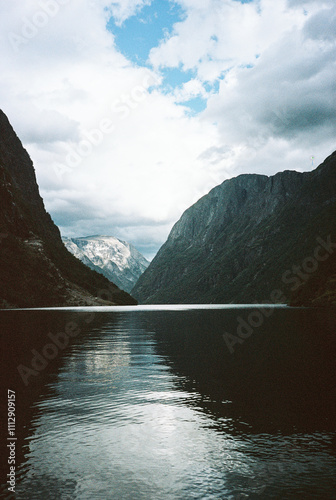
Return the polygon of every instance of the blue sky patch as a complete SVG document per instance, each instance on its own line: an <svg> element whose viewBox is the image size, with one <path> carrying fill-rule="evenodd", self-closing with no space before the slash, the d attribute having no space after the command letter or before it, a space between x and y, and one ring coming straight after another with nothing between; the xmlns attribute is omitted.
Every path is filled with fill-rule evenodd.
<svg viewBox="0 0 336 500"><path fill-rule="evenodd" d="M175 88L180 86L187 82L196 76L196 71L191 70L185 71L181 68L165 68L161 70L161 74L164 78L162 87L169 92Z"/></svg>
<svg viewBox="0 0 336 500"><path fill-rule="evenodd" d="M124 21L123 26L117 26L112 16L106 27L114 34L116 46L122 54L135 64L144 66L148 64L148 57L151 49L159 45L160 41L165 38L166 34L171 32L174 24L180 21L184 18L184 10L177 4L168 0L154 0L151 5L143 7L140 12Z"/></svg>
<svg viewBox="0 0 336 500"><path fill-rule="evenodd" d="M143 7L139 12L124 21L119 27L112 16L106 26L114 34L116 47L128 60L137 65L151 67L148 60L151 49L159 46L160 42L169 36L172 32L175 24L184 20L186 15L184 10L178 3L173 0L153 0L151 4ZM196 70L183 70L182 64L177 68L161 68L160 72L163 77L163 81L161 86L160 91L166 94L174 93L174 90L180 87L185 83L197 76ZM189 107L192 113L197 113L203 111L206 107L206 99L199 96L185 102L179 104ZM222 80L225 76L226 71L219 79L213 82L205 82L204 87L209 94L218 92L221 78ZM254 0L235 0L244 3L248 3ZM219 42L215 34L212 38L215 42Z"/></svg>
<svg viewBox="0 0 336 500"><path fill-rule="evenodd" d="M179 104L190 108L190 110L189 114L194 115L199 113L205 110L207 106L207 100L201 97L198 97L191 99L188 101Z"/></svg>

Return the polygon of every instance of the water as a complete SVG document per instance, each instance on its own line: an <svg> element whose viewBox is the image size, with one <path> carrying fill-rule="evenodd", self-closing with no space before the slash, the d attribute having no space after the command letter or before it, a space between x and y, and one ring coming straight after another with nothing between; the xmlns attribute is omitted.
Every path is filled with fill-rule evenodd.
<svg viewBox="0 0 336 500"><path fill-rule="evenodd" d="M223 336L227 333L235 335L242 320L256 324L259 316L249 316L256 308L212 308L190 309L186 306L162 308L95 309L3 312L0 318L4 338L11 333L10 354L4 361L7 384L14 385L18 404L17 435L18 434L16 499L114 499L240 499L244 498L305 499L336 499L335 404L335 313L311 310L265 309L262 321L242 343L236 343L232 354ZM31 368L32 349L40 353L51 340L47 333L65 332L76 333L63 349L44 351L54 356L37 374L26 376L27 388L16 369L19 363Z"/></svg>

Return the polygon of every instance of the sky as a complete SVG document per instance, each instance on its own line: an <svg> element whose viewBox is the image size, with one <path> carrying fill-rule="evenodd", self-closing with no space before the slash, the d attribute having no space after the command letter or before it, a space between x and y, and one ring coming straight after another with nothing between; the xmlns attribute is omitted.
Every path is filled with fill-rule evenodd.
<svg viewBox="0 0 336 500"><path fill-rule="evenodd" d="M184 210L224 180L245 173L273 174L285 170L309 171L317 167L336 147L336 2L332 0L126 0L0 0L0 108L4 111L34 162L38 183L46 208L64 236L111 235L132 243L149 259L153 257Z"/></svg>

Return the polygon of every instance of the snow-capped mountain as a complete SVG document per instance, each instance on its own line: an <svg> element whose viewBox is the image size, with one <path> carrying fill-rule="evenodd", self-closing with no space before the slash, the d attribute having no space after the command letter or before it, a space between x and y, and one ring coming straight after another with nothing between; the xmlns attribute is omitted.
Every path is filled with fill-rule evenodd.
<svg viewBox="0 0 336 500"><path fill-rule="evenodd" d="M141 253L132 245L128 243L111 236L87 236L89 237L71 238L62 237L63 241L67 249L76 257L89 267L98 272L106 277L120 288L128 292L132 289L140 276L145 270L148 267L149 263Z"/></svg>

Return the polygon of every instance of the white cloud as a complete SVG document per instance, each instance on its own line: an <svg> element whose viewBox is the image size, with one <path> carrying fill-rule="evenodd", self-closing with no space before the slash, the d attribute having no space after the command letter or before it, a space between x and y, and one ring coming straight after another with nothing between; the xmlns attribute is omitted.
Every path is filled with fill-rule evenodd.
<svg viewBox="0 0 336 500"><path fill-rule="evenodd" d="M152 254L184 209L225 178L244 172L274 173L285 168L311 169L311 154L316 164L334 149L335 123L335 4L327 1L262 0L244 4L231 0L178 0L184 11L184 18L150 55L154 70L134 65L117 50L114 37L105 27L111 12L119 25L150 1L140 0L82 2L78 0L13 1L0 3L0 98L3 108L34 161L39 184L47 208L66 235L75 236L104 233L127 239ZM194 70L194 77L167 95L160 91L160 68L177 67ZM207 109L198 116L190 116L182 104L195 97L208 99ZM207 82L219 84L218 93Z"/></svg>
<svg viewBox="0 0 336 500"><path fill-rule="evenodd" d="M182 106L175 105L173 97L161 95L158 91L148 91L160 82L160 78L146 68L135 67L115 49L113 36L105 30L106 17L103 8L108 2L86 5L76 0L60 7L56 16L50 18L47 25L14 51L8 39L8 33L23 34L26 21L33 22L38 11L35 2L13 2L7 12L7 21L1 27L3 43L0 48L2 79L0 93L3 108L33 158L41 190L47 209L64 230L73 235L75 229L97 233L99 228L110 235L115 228L120 232L115 236L134 235L131 241L136 244L140 234L132 228L136 223L148 228L145 232L151 240L157 242L157 233L163 241L172 224L195 198L209 176L197 159L202 150L216 142L216 130L212 125L187 116ZM67 162L69 153L78 155L80 162ZM101 132L102 123L108 123L108 132ZM56 174L65 168L63 175Z"/></svg>
<svg viewBox="0 0 336 500"><path fill-rule="evenodd" d="M181 5L187 10L187 19L175 25L173 34L151 51L150 60L155 67L178 67L181 63L185 70L196 69L199 78L204 81L216 79L233 67L255 63L256 57L280 36L296 25L302 25L304 16L290 9L286 9L285 0L270 1L266 0L243 4L237 1L230 1L209 0L205 2L197 2L186 0L180 0Z"/></svg>
<svg viewBox="0 0 336 500"><path fill-rule="evenodd" d="M118 1L113 1L110 7L110 11L114 18L115 18L116 24L120 26L126 19L134 15L141 10L144 6L152 4L152 0L120 0Z"/></svg>
<svg viewBox="0 0 336 500"><path fill-rule="evenodd" d="M188 85L195 81L200 86L202 82L212 81L221 77L218 93L208 93L208 107L201 115L202 120L216 125L222 143L230 151L235 151L233 165L236 171L251 171L273 173L284 168L309 169L309 153L312 148L320 161L335 148L336 109L335 96L336 67L335 62L335 25L336 5L329 1L317 1L298 2L282 0L265 0L244 4L238 2L210 0L203 2L180 0L180 4L186 9L186 19L175 25L173 32L156 48L152 49L150 58L155 67L181 67L194 70L198 76L174 94L181 101ZM208 162L213 161L214 156L209 156Z"/></svg>
<svg viewBox="0 0 336 500"><path fill-rule="evenodd" d="M205 89L202 83L199 79L191 79L180 87L177 87L174 92L176 102L185 102L196 97L208 98L209 94Z"/></svg>
<svg viewBox="0 0 336 500"><path fill-rule="evenodd" d="M324 9L318 12L313 16L309 19L304 28L304 35L308 38L314 40L318 40L334 44L335 40L336 26L336 12L334 7L329 9Z"/></svg>
<svg viewBox="0 0 336 500"><path fill-rule="evenodd" d="M322 132L332 138L335 131L335 119L336 105L334 97L336 68L335 57L335 46L321 48L319 43L315 44L303 37L300 31L294 30L265 51L254 68L239 68L232 72L231 78L223 81L218 94L210 98L204 117L213 120L219 120L221 116L229 116L231 120L220 120L220 129L232 141L256 142L279 136L291 141L300 137L304 140L311 141L311 133L318 134Z"/></svg>

